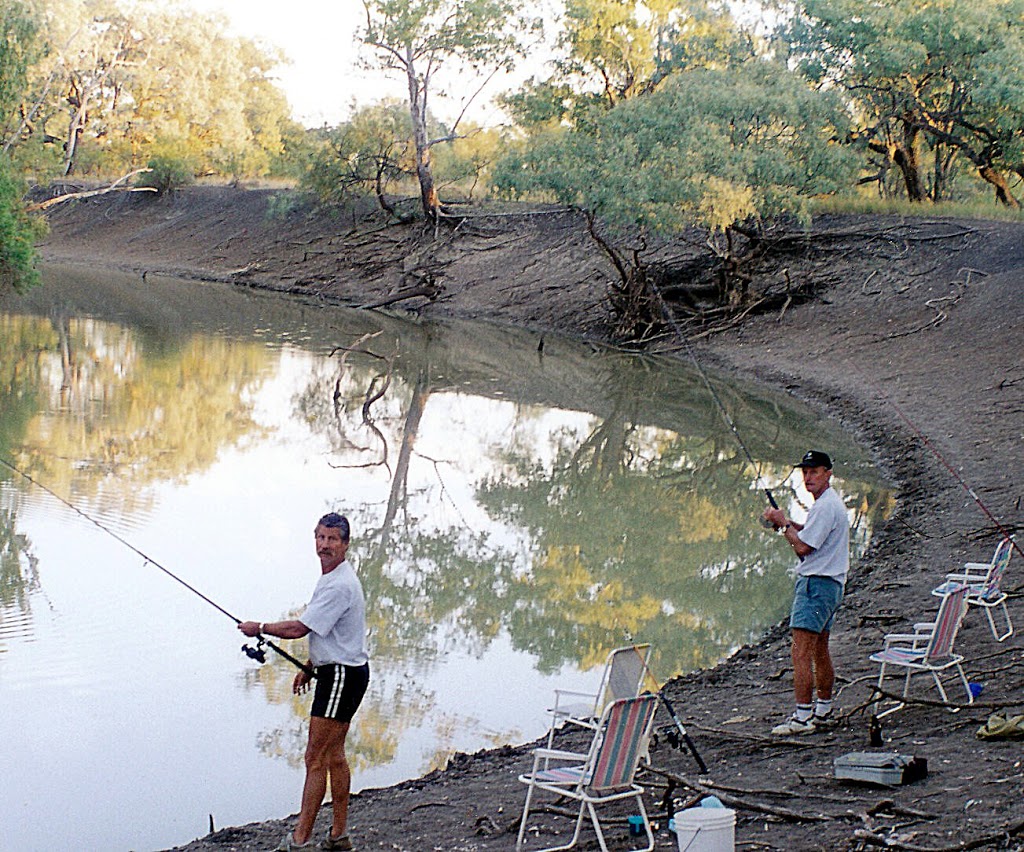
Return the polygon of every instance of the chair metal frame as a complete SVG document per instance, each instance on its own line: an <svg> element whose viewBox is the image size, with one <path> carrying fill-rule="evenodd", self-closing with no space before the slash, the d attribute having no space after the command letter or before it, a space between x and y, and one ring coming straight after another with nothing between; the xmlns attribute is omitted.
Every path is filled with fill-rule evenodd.
<svg viewBox="0 0 1024 852"><path fill-rule="evenodd" d="M583 754L548 748L535 748L532 772L518 776L528 787L516 843L516 850L522 850L527 828L528 815L535 791L542 790L580 803L572 839L566 844L548 847L538 852L553 852L572 848L579 841L585 814L589 815L601 852L609 852L595 807L617 801L634 798L642 820L647 839L643 852L651 852L655 845L654 836L643 801L644 788L634 780L641 758L646 754L657 708L657 695L646 693L640 696L613 700L604 710L596 726L595 733L588 752ZM550 768L552 762L564 764Z"/></svg>
<svg viewBox="0 0 1024 852"><path fill-rule="evenodd" d="M962 571L947 573L945 582L932 590L932 595L941 596L953 582L968 585L967 605L984 609L992 634L996 641L1002 642L1015 632L1006 603L1009 595L1000 588L1013 551L1014 536L1001 539L989 563L966 562ZM1001 610L1005 627L1002 633L996 624L992 611L997 608Z"/></svg>
<svg viewBox="0 0 1024 852"><path fill-rule="evenodd" d="M593 730L604 709L615 699L638 697L643 690L645 675L649 670L651 644L637 644L614 649L608 655L597 692L586 692L555 688L555 705L549 709L552 718L547 741L548 749L553 747L554 734L559 725L566 722ZM565 699L570 699L570 703L565 703Z"/></svg>
<svg viewBox="0 0 1024 852"><path fill-rule="evenodd" d="M945 705L950 703L939 673L954 669L964 689L968 704L974 704L974 698L962 666L963 656L954 652L954 643L968 606L967 597L969 590L966 585L954 583L943 595L935 621L914 624L914 633L894 633L885 635L883 649L871 655L869 659L880 664L877 688L882 689L887 666L899 666L906 669L902 701L881 712L877 712L881 694L873 705L874 714L880 718L905 707L912 675L925 672L931 675ZM950 707L953 713L960 708Z"/></svg>

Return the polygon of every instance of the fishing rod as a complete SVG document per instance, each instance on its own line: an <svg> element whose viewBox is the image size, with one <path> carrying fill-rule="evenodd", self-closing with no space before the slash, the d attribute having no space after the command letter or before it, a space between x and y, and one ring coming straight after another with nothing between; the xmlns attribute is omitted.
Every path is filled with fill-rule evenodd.
<svg viewBox="0 0 1024 852"><path fill-rule="evenodd" d="M651 287L656 297L662 314L672 327L687 353L719 411L725 423L731 432L746 459L756 474L756 479L764 493L770 506L774 509L780 508L770 488L762 483L759 465L755 463L734 422L719 395L714 388L691 347L684 332L656 286L652 282ZM762 523L769 528L773 526L769 521L762 519Z"/></svg>
<svg viewBox="0 0 1024 852"><path fill-rule="evenodd" d="M40 489L86 520L142 558L146 564L151 564L233 621L237 625L243 623L240 619L183 579L102 523L56 492L4 458L0 457L0 464ZM273 642L259 634L257 645L253 647L247 644L242 645L242 651L250 658L262 664L266 662L264 647L265 645L309 675L315 678L315 672L311 667L303 663Z"/></svg>
<svg viewBox="0 0 1024 852"><path fill-rule="evenodd" d="M905 413L896 402L884 394L882 394L883 399L891 405L900 417L954 478L1004 537L1018 553L1024 556L1024 552L1011 533L994 515L971 487L924 434Z"/></svg>
<svg viewBox="0 0 1024 852"><path fill-rule="evenodd" d="M700 773L705 775L709 772L705 763L670 702L650 668L645 657L634 644L633 649L641 663L646 675L653 681L656 688L655 694L660 698L682 740L697 763ZM677 748L679 742L673 742L674 735L667 735L670 745ZM626 641L633 641L628 636Z"/></svg>

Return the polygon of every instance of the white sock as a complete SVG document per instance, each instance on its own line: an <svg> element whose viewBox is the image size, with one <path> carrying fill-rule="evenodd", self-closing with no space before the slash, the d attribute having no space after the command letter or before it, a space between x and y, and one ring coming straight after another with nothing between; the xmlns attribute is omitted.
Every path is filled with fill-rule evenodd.
<svg viewBox="0 0 1024 852"><path fill-rule="evenodd" d="M832 710L832 699L825 700L825 699L818 698L816 703L815 714L820 717L827 716Z"/></svg>
<svg viewBox="0 0 1024 852"><path fill-rule="evenodd" d="M796 716L797 720L803 722L807 721L812 717L814 708L813 705L807 704L796 704Z"/></svg>

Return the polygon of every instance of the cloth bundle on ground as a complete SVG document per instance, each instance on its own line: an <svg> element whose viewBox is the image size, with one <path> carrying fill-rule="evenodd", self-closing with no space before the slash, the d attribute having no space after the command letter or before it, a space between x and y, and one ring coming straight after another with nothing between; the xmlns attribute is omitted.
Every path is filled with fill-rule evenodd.
<svg viewBox="0 0 1024 852"><path fill-rule="evenodd" d="M1000 714L992 714L984 725L980 727L976 733L976 737L982 739L1024 739L1024 715L1015 715L1008 718Z"/></svg>

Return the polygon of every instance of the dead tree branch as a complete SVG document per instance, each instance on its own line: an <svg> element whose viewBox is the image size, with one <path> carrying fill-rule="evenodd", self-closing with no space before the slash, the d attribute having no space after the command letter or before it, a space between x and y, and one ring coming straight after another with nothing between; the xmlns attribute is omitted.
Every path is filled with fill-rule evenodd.
<svg viewBox="0 0 1024 852"><path fill-rule="evenodd" d="M48 210L57 205L70 200L79 200L118 191L127 192L158 192L155 187L128 187L121 185L127 180L138 174L153 171L149 168L142 168L133 171L123 176L109 186L99 189L62 194L44 201L26 205L26 212L40 212Z"/></svg>

